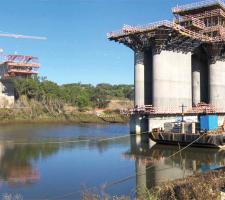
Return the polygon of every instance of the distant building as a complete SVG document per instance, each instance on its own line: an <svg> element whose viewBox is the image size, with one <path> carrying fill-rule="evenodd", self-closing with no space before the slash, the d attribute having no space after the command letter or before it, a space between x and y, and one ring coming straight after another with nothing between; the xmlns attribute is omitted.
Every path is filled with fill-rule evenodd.
<svg viewBox="0 0 225 200"><path fill-rule="evenodd" d="M14 55L7 55L5 61L1 63L0 64L0 108L12 108L14 105L15 100L14 91L14 86L13 82L10 78L31 78L35 75L38 75L38 70L40 66L38 62L38 58L32 56Z"/></svg>
<svg viewBox="0 0 225 200"><path fill-rule="evenodd" d="M31 56L15 55L7 55L6 57L6 61L0 64L0 75L1 79L6 79L11 77L28 78L33 76L31 75L36 75L38 74L38 70L40 66L38 62L38 58L36 57Z"/></svg>

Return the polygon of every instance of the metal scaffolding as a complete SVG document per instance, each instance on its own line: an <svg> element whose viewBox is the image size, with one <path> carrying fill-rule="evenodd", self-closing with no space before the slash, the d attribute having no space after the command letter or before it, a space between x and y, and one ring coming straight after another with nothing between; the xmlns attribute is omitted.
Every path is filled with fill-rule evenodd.
<svg viewBox="0 0 225 200"><path fill-rule="evenodd" d="M172 21L165 20L144 25L139 26L135 26L125 25L121 30L113 32L108 33L107 36L109 40L113 40L124 44L129 47L135 50L142 49L153 48L165 49L169 48L176 49L180 50L180 46L182 46L182 51L193 51L196 47L196 42L199 45L205 43L211 44L218 43L223 43L225 40L225 3L221 0L210 0L186 5L182 6L178 6L172 9L175 19ZM173 45L171 47L171 41L173 41Z"/></svg>
<svg viewBox="0 0 225 200"><path fill-rule="evenodd" d="M188 11L198 9L205 9L203 8L217 5L221 7L225 8L225 2L224 4L223 0L207 0L203 1L194 3L187 4L185 5L177 6L173 8L172 9L173 14L176 14L181 13L185 11Z"/></svg>
<svg viewBox="0 0 225 200"><path fill-rule="evenodd" d="M16 76L23 77L28 77L35 74L39 74L38 73L37 69L41 66L40 65L37 57L20 55L7 55L5 60L4 62L0 64L0 72L1 78L6 79L10 77L18 77Z"/></svg>

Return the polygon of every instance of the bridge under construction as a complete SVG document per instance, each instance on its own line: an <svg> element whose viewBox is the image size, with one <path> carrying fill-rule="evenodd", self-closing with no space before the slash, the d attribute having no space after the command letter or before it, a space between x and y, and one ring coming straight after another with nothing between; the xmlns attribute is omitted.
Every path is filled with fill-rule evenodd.
<svg viewBox="0 0 225 200"><path fill-rule="evenodd" d="M131 128L133 132L138 132L137 127L137 123L142 124L141 120L148 118L148 130L155 127L162 126L158 121L154 123L150 120L170 118L185 113L190 117L196 118L197 114L204 112L217 113L220 115L220 123L224 120L225 112L225 3L221 0L209 0L205 1L193 3L172 8L172 12L174 16L173 22L166 20L141 26L135 26L125 25L121 30L108 33L107 37L109 40L121 43L134 50L134 78L135 92L134 109L127 111L132 116L134 128ZM182 113L181 105L183 109Z"/></svg>

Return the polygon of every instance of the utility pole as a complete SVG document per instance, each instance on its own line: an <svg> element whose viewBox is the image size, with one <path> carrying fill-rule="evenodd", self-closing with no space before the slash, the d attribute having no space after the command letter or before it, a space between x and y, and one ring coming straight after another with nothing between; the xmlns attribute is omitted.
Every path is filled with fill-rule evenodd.
<svg viewBox="0 0 225 200"><path fill-rule="evenodd" d="M184 108L187 107L187 105L186 107L183 103L182 106L180 106L182 109L182 118L181 122L184 122Z"/></svg>
<svg viewBox="0 0 225 200"><path fill-rule="evenodd" d="M184 126L184 108L186 107L183 103L182 106L180 106L182 109L182 113L181 126L181 133L184 134L185 133Z"/></svg>

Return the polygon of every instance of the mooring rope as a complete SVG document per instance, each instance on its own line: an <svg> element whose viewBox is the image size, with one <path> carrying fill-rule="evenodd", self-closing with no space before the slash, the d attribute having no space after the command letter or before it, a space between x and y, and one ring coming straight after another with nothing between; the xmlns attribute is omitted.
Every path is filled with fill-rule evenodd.
<svg viewBox="0 0 225 200"><path fill-rule="evenodd" d="M49 144L53 144L74 143L91 142L97 142L95 143L102 142L111 140L115 140L128 137L137 135L135 134L127 134L125 135L120 135L118 136L99 139L100 138L84 139L69 140L57 141L49 141L33 142L22 142L6 141L8 140L4 141L7 145L8 142L8 144L21 145L32 145ZM140 134L149 134L149 132L145 131L147 132L143 132Z"/></svg>
<svg viewBox="0 0 225 200"><path fill-rule="evenodd" d="M112 182L105 185L103 188L106 189L118 184L125 182L131 179L137 177L135 176L139 176L146 175L146 173L134 173L136 174L132 175L126 177ZM170 158L181 152L189 147L196 142L205 135L208 133L206 131L205 133L201 135L196 139L190 143L186 146L177 151L171 155L167 157L165 157L165 160ZM146 170L150 169L154 167L154 164L148 167L146 167Z"/></svg>
<svg viewBox="0 0 225 200"><path fill-rule="evenodd" d="M46 143L38 142L28 142L30 143L24 142L11 142L14 144L24 145L29 144L50 144L69 143L90 142L101 142L109 140L113 140L123 138L130 136L134 136L137 134L129 134L127 135L123 135L107 138L96 140L91 139L79 140L58 141L44 142ZM142 176L147 174L145 173L136 173L133 175L131 175L121 179L116 180L110 183L103 185L98 185L103 189L107 189L114 186L125 182L137 176ZM190 143L186 146L180 149L174 153L167 157L164 158L167 159L168 159L172 157L186 149L196 142L205 135L208 133L205 133L201 135L196 139ZM81 192L78 190L73 192L72 192L49 198L44 198L41 200L50 200L61 199L61 198L70 196ZM154 168L154 164L146 168L146 170L151 169L153 166ZM145 132L141 132L140 135L143 134L149 134L149 132L147 131ZM158 171L162 171L168 169L168 168L169 167L157 170ZM90 187L89 190L93 188L97 188L95 187Z"/></svg>
<svg viewBox="0 0 225 200"><path fill-rule="evenodd" d="M142 176L147 174L145 173L136 173L133 175L131 175L121 179L116 180L110 183L103 185L98 185L103 189L107 189L114 186L125 182L131 179L136 177L137 176ZM164 158L167 159L168 159L172 157L186 149L196 142L205 135L208 133L206 131L205 133L201 135L196 139L184 147L180 149L174 153L167 157ZM79 192L77 191L69 193L57 197L42 199L45 200L52 200L59 199L61 197L66 196L70 196L75 194ZM171 168L166 167L168 168L159 169L155 171L161 171L172 168L170 167ZM154 165L154 164L146 168L146 170L150 169L155 166ZM149 132L143 132L140 134L149 134ZM94 187L90 187L88 188L89 190L93 188L93 189L97 187L96 186ZM128 134L131 135L137 135L135 134ZM109 139L111 139L110 137Z"/></svg>

